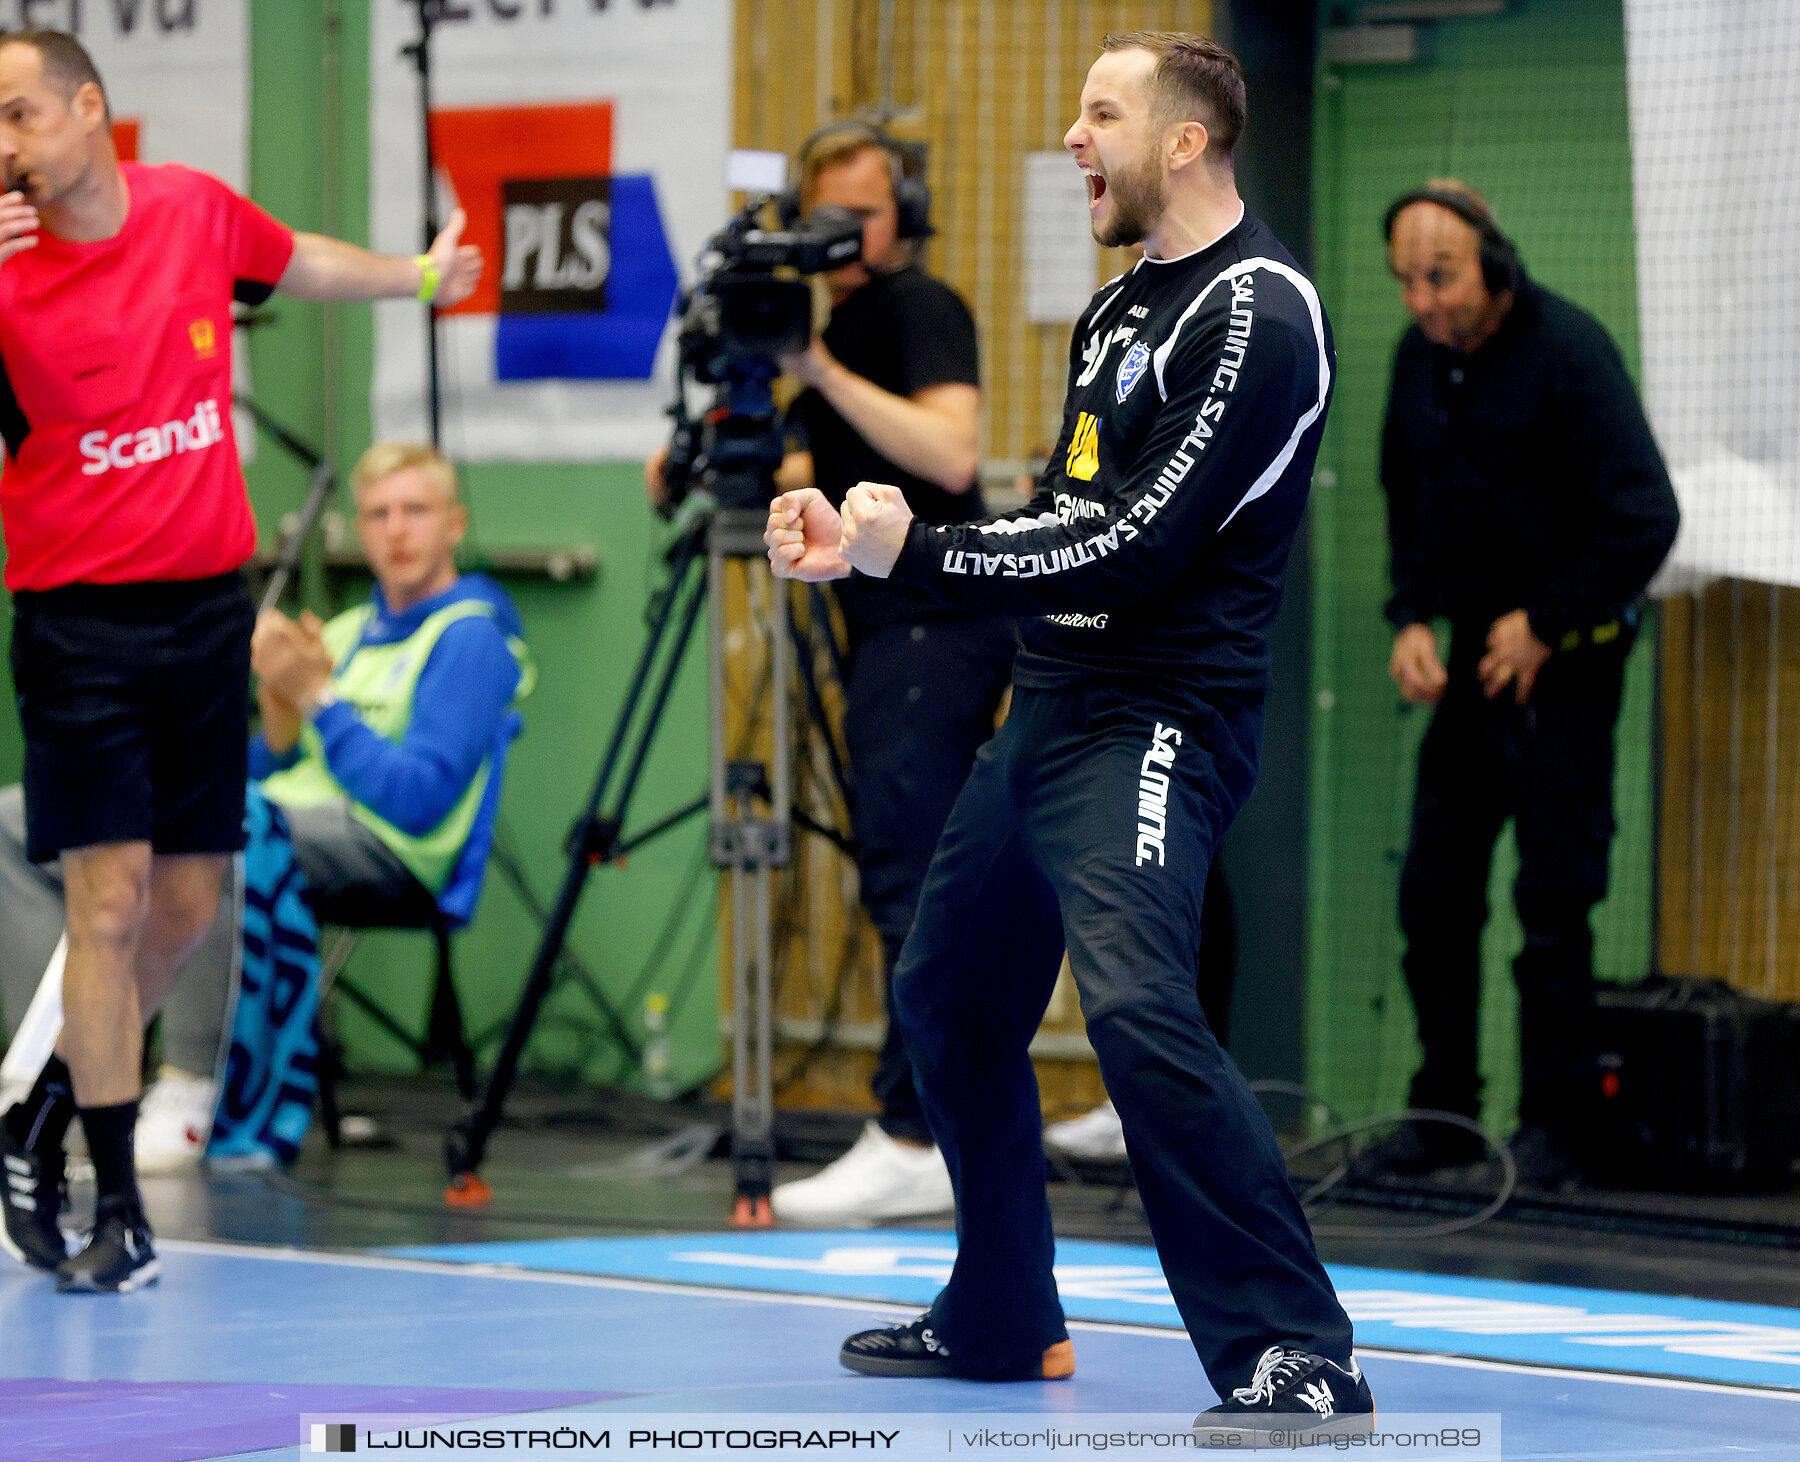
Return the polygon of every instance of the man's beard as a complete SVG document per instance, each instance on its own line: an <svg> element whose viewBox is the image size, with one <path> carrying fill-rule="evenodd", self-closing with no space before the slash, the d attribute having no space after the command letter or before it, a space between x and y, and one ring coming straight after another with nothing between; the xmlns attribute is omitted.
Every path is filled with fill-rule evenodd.
<svg viewBox="0 0 1800 1462"><path fill-rule="evenodd" d="M1105 247L1122 247L1141 243L1160 218L1166 206L1167 197L1161 170L1154 156L1146 156L1134 168L1107 179L1107 190L1113 199L1111 219L1103 228L1097 223L1093 230L1096 241Z"/></svg>

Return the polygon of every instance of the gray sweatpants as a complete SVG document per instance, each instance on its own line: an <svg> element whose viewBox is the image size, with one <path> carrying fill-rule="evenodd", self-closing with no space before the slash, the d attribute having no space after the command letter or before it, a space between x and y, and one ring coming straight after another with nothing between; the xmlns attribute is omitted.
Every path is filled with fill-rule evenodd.
<svg viewBox="0 0 1800 1462"><path fill-rule="evenodd" d="M0 788L0 999L8 1041L17 1030L65 926L64 891L60 863L34 864L26 857L23 790L17 785ZM162 1010L163 1057L166 1063L196 1076L214 1073L221 1058L224 1027L241 952L242 865L239 859L212 926L182 970ZM409 872L371 830L351 816L347 800L285 811L311 903L328 910L333 901L353 891L396 902L420 893Z"/></svg>

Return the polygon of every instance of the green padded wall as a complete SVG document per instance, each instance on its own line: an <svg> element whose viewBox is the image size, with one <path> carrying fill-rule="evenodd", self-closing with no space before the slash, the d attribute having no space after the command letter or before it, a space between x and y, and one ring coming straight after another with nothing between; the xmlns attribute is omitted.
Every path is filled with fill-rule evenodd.
<svg viewBox="0 0 1800 1462"><path fill-rule="evenodd" d="M1386 270L1378 223L1390 198L1436 175L1458 176L1485 193L1537 279L1598 315L1636 366L1635 272L1623 27L1619 0L1521 0L1505 16L1435 25L1431 60L1417 65L1319 68L1315 188L1318 281L1336 330L1340 380L1314 501L1314 636L1308 1063L1310 1085L1351 1117L1400 1107L1417 1056L1410 1007L1398 970L1397 877L1406 839L1415 753L1428 713L1403 706L1385 671L1392 637L1379 612L1387 593L1385 515L1376 471L1391 352L1407 320ZM1619 734L1618 817L1611 896L1596 913L1597 967L1605 978L1640 977L1650 961L1651 636L1635 652ZM1483 1056L1488 1125L1508 1131L1517 1101L1516 1005L1508 967L1522 940L1509 901L1516 861L1509 832L1496 859L1484 953Z"/></svg>

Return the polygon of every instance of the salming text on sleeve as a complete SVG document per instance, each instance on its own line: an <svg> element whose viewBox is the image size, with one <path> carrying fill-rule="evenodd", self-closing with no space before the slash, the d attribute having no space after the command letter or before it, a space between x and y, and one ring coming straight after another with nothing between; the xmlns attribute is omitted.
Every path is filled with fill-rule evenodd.
<svg viewBox="0 0 1800 1462"><path fill-rule="evenodd" d="M1283 568L1308 488L1332 388L1333 362L1329 328L1312 285L1261 223L1248 216L1213 244L1176 260L1145 259L1100 292L1076 329L1063 431L1041 485L1038 512L968 525L914 524L892 577L962 606L1041 616L1022 625L1016 684L1049 688L1123 674L1152 674L1227 693L1261 694L1267 677L1267 630L1278 605Z"/></svg>

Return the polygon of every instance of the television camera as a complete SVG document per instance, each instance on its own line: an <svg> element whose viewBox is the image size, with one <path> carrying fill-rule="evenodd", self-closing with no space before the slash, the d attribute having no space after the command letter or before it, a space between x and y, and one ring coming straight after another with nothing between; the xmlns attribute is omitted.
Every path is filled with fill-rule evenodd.
<svg viewBox="0 0 1800 1462"><path fill-rule="evenodd" d="M764 194L753 199L707 243L698 260L698 278L679 303L677 395L668 410L674 425L664 476L663 513L673 515L696 482L710 489L719 507L764 508L784 450L781 418L770 387L780 372L777 356L804 351L812 337L813 301L805 276L840 268L861 259L862 223L849 209L821 207L789 229L762 228L759 217L772 200ZM697 421L688 410L688 382L717 387L712 406Z"/></svg>

